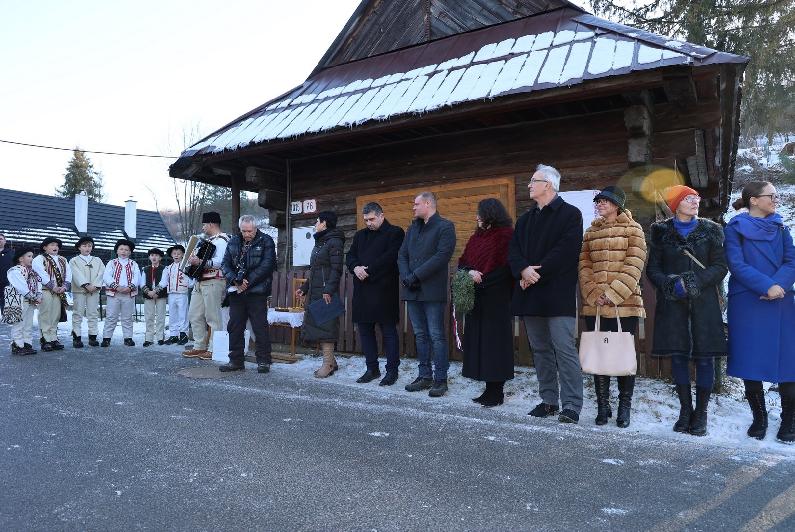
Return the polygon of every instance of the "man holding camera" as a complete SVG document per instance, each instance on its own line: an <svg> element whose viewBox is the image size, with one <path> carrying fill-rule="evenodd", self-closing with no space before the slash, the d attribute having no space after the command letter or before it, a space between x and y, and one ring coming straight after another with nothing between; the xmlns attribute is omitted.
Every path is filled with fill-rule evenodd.
<svg viewBox="0 0 795 532"><path fill-rule="evenodd" d="M251 321L256 343L256 357L259 373L269 373L271 361L271 345L269 337L267 317L267 300L271 293L272 277L276 267L275 243L271 237L258 230L255 217L250 215L242 215L239 220L240 235L236 235L229 240L223 260L222 270L227 282L227 290L229 297L229 320L227 329L229 334L229 362L218 369L223 372L244 370L244 335L247 323Z"/></svg>
<svg viewBox="0 0 795 532"><path fill-rule="evenodd" d="M403 298L407 301L409 317L414 331L419 365L418 377L404 388L408 391L413 392L429 389L429 397L442 397L447 391L447 371L449 366L447 337L444 325L444 314L448 299L449 264L456 244L455 224L437 214L437 197L431 192L423 192L415 197L413 209L415 219L408 229L398 255L398 266L403 292Z"/></svg>

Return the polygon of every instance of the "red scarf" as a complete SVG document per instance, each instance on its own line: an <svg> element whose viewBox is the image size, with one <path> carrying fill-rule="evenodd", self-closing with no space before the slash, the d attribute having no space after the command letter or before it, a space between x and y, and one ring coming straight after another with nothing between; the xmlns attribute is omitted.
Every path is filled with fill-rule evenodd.
<svg viewBox="0 0 795 532"><path fill-rule="evenodd" d="M485 275L508 264L508 249L513 233L513 227L497 227L483 230L477 230L470 238L458 263L459 267L464 267L478 271Z"/></svg>

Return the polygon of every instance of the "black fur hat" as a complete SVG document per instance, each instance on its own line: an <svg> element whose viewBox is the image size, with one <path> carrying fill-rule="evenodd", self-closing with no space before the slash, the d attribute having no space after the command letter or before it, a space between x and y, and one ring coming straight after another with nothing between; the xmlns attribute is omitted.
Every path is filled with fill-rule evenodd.
<svg viewBox="0 0 795 532"><path fill-rule="evenodd" d="M25 247L16 248L14 253L13 264L17 265L20 258L24 255L29 252L35 255L35 251L32 247L24 246Z"/></svg>
<svg viewBox="0 0 795 532"><path fill-rule="evenodd" d="M119 239L115 244L114 249L114 253L117 253L118 251L119 246L124 245L128 246L130 250L131 254L134 251L135 247L134 243L127 239Z"/></svg>
<svg viewBox="0 0 795 532"><path fill-rule="evenodd" d="M80 246L84 243L91 243L93 247L94 245L95 247L95 242L91 236L84 236L79 239L75 245L75 249L79 251Z"/></svg>
<svg viewBox="0 0 795 532"><path fill-rule="evenodd" d="M55 237L48 237L43 240L43 241L40 246L40 250L43 252L45 246L46 246L52 243L57 243L59 248L59 251L63 246L63 242L59 239Z"/></svg>

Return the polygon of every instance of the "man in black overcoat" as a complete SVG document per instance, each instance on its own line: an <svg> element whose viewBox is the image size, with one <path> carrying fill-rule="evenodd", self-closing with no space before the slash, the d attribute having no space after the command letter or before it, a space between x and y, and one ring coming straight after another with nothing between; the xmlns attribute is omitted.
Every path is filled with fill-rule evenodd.
<svg viewBox="0 0 795 532"><path fill-rule="evenodd" d="M366 228L356 232L346 258L347 269L354 275L354 287L352 307L352 317L357 326L366 362L366 371L356 382L367 383L381 376L378 361L378 349L374 325L379 324L383 340L383 348L386 359L386 372L379 384L385 386L394 384L398 377L399 349L397 326L399 319L399 272L397 264L397 256L404 238L404 231L386 220L382 207L378 203L370 202L363 207L362 213Z"/></svg>
<svg viewBox="0 0 795 532"><path fill-rule="evenodd" d="M509 250L509 262L513 275L520 282L515 285L512 306L514 315L522 317L527 334L539 383L539 392L542 402L528 414L535 417L545 417L557 414L561 406L559 422L578 423L583 400L582 374L575 339L576 302L579 256L582 247L583 235L582 215L578 208L565 202L558 194L561 175L554 167L539 164L528 185L529 192L536 205L518 219Z"/></svg>

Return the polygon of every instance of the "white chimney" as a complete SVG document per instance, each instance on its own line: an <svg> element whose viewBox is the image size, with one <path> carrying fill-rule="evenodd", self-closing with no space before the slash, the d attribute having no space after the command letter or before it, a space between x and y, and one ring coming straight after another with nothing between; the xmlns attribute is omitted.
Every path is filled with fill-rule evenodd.
<svg viewBox="0 0 795 532"><path fill-rule="evenodd" d="M74 222L77 232L82 235L87 233L88 199L87 195L85 191L81 191L79 194L75 195Z"/></svg>
<svg viewBox="0 0 795 532"><path fill-rule="evenodd" d="M136 239L137 213L136 207L137 203L131 196L125 203L125 212L124 231L129 239Z"/></svg>

